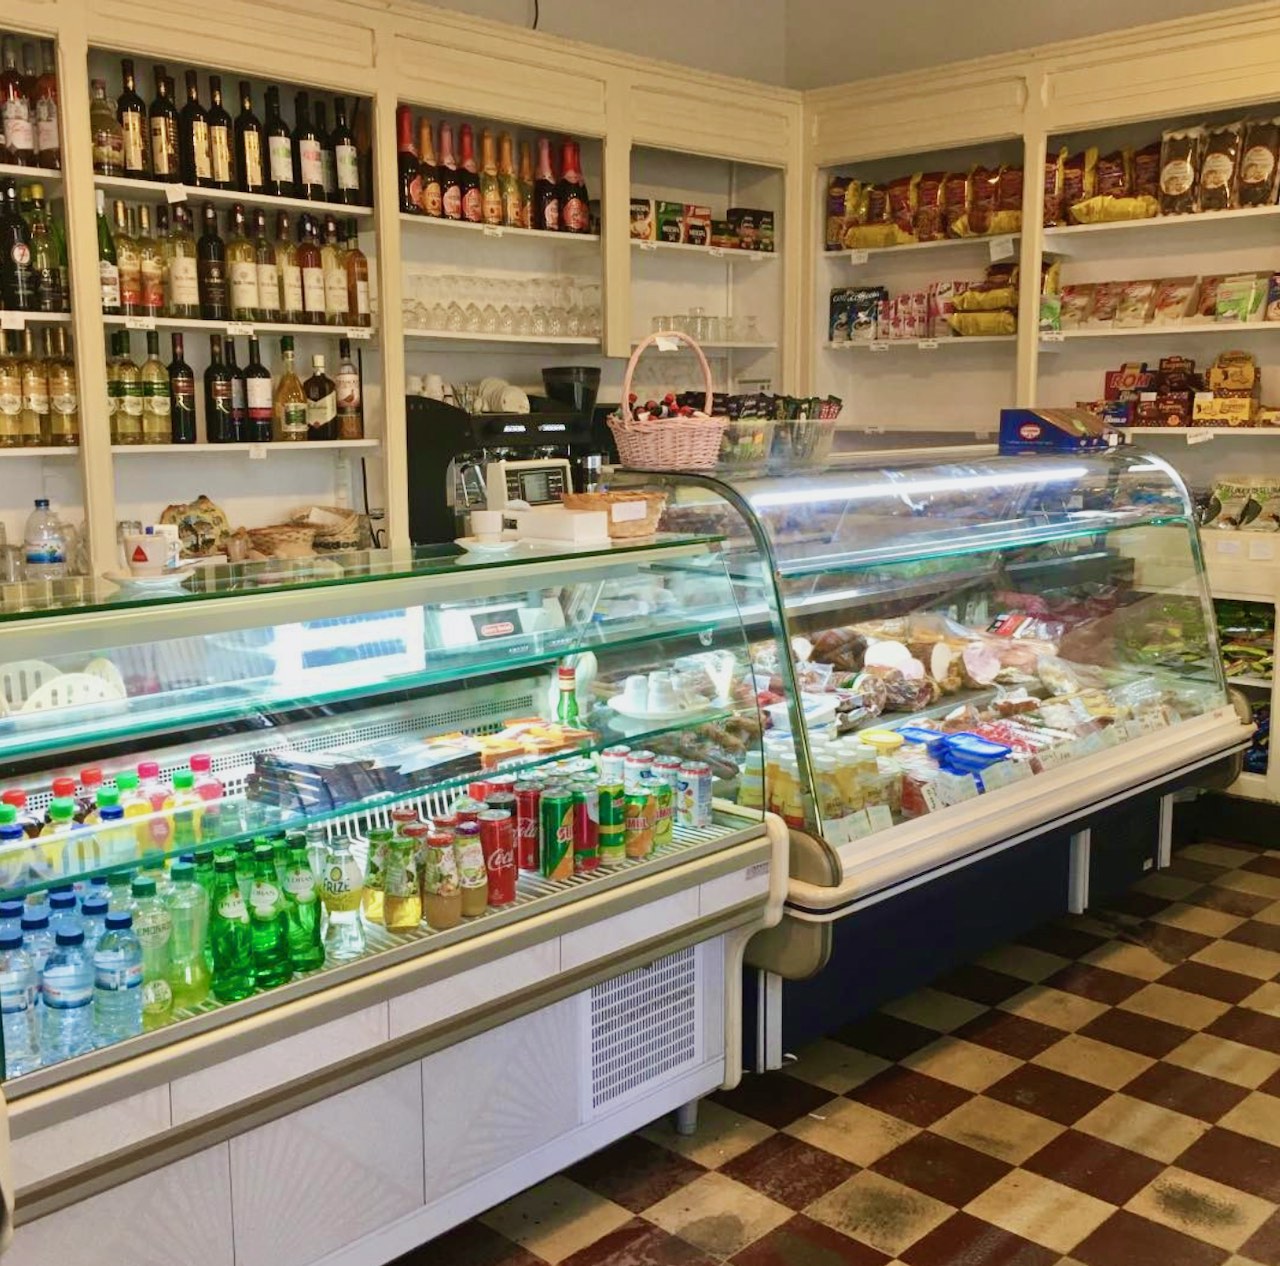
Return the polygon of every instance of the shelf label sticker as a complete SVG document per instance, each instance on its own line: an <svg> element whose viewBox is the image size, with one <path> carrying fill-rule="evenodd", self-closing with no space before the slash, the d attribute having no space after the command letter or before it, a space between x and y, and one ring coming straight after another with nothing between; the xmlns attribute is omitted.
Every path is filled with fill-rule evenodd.
<svg viewBox="0 0 1280 1266"><path fill-rule="evenodd" d="M662 352L675 352L680 350L680 341L676 338L665 335L658 335L655 340L656 349Z"/></svg>
<svg viewBox="0 0 1280 1266"><path fill-rule="evenodd" d="M21 331L25 329L25 317L22 312L12 311L0 311L0 330L7 331Z"/></svg>
<svg viewBox="0 0 1280 1266"><path fill-rule="evenodd" d="M990 255L990 261L995 262L1013 259L1015 255L1015 238L1011 235L1000 235L992 238L989 243Z"/></svg>
<svg viewBox="0 0 1280 1266"><path fill-rule="evenodd" d="M250 322L229 322L226 327L227 335L233 337L252 337L254 334L254 325Z"/></svg>
<svg viewBox="0 0 1280 1266"><path fill-rule="evenodd" d="M870 834L872 829L865 808L846 816L824 824L824 836L831 845L838 846L853 842Z"/></svg>
<svg viewBox="0 0 1280 1266"><path fill-rule="evenodd" d="M640 251L656 251L657 247L657 242L649 239L640 239L638 243Z"/></svg>
<svg viewBox="0 0 1280 1266"><path fill-rule="evenodd" d="M156 318L149 316L130 316L125 318L124 325L125 330L153 332L156 328Z"/></svg>
<svg viewBox="0 0 1280 1266"><path fill-rule="evenodd" d="M370 327L347 327L344 331L344 337L353 340L371 340L373 332Z"/></svg>
<svg viewBox="0 0 1280 1266"><path fill-rule="evenodd" d="M851 250L848 254L848 258L851 265L859 265L866 264L869 259L869 254L867 250Z"/></svg>
<svg viewBox="0 0 1280 1266"><path fill-rule="evenodd" d="M868 343L868 351L875 353L888 352L890 345L887 340L873 340Z"/></svg>
<svg viewBox="0 0 1280 1266"><path fill-rule="evenodd" d="M176 184L165 184L165 194L167 202L171 204L185 203L187 200L187 193L184 186Z"/></svg>
<svg viewBox="0 0 1280 1266"><path fill-rule="evenodd" d="M936 350L939 346L939 341L935 338L925 338L917 341L917 346L920 351L931 351Z"/></svg>
<svg viewBox="0 0 1280 1266"><path fill-rule="evenodd" d="M1272 542L1267 540L1251 540L1248 544L1248 558L1252 561L1268 561L1274 559L1274 548Z"/></svg>
<svg viewBox="0 0 1280 1266"><path fill-rule="evenodd" d="M1040 342L1043 344L1060 344L1065 342L1065 332L1061 330L1047 330L1040 333Z"/></svg>
<svg viewBox="0 0 1280 1266"><path fill-rule="evenodd" d="M946 805L955 805L979 796L978 785L971 774L952 774L944 771L938 774L936 782L940 796Z"/></svg>
<svg viewBox="0 0 1280 1266"><path fill-rule="evenodd" d="M482 228L483 235L487 237L501 238L504 234L503 227L486 224Z"/></svg>
<svg viewBox="0 0 1280 1266"><path fill-rule="evenodd" d="M1186 434L1186 442L1188 446L1201 444L1209 442L1215 438L1211 431L1189 429Z"/></svg>
<svg viewBox="0 0 1280 1266"><path fill-rule="evenodd" d="M991 765L982 771L982 782L987 792L1025 780L1034 774L1028 762L1007 758Z"/></svg>
<svg viewBox="0 0 1280 1266"><path fill-rule="evenodd" d="M1235 539L1222 539L1217 542L1216 551L1219 555L1239 555L1243 553L1243 543Z"/></svg>
<svg viewBox="0 0 1280 1266"><path fill-rule="evenodd" d="M867 807L866 812L871 832L890 829L893 825L892 813L887 805L875 805Z"/></svg>
<svg viewBox="0 0 1280 1266"><path fill-rule="evenodd" d="M267 445L264 443L250 443L248 450L248 455L251 460L264 460L267 456Z"/></svg>
<svg viewBox="0 0 1280 1266"><path fill-rule="evenodd" d="M716 258L720 258L724 256L726 251L721 247L713 246L708 248L709 255Z"/></svg>

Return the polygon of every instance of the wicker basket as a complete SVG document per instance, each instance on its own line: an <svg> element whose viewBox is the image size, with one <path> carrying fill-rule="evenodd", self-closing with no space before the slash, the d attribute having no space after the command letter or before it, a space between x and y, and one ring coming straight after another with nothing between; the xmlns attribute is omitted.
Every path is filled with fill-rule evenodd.
<svg viewBox="0 0 1280 1266"><path fill-rule="evenodd" d="M635 348L628 364L622 387L621 417L608 419L622 466L637 470L664 471L710 470L716 466L720 453L722 435L728 422L727 418L677 418L641 422L632 417L630 402L632 380L641 355L660 339L674 339L687 343L701 366L705 381L704 413L711 414L713 400L711 371L704 354L696 341L678 330L652 333Z"/></svg>
<svg viewBox="0 0 1280 1266"><path fill-rule="evenodd" d="M314 527L291 524L282 524L247 529L253 550L269 557L297 557L312 552L316 531Z"/></svg>
<svg viewBox="0 0 1280 1266"><path fill-rule="evenodd" d="M609 534L612 539L632 539L650 536L655 533L667 501L666 494L660 493L628 490L561 494L563 503L569 509L607 512Z"/></svg>
<svg viewBox="0 0 1280 1266"><path fill-rule="evenodd" d="M317 553L328 553L360 549L361 542L361 515L350 508L326 506L307 506L295 511L290 518L291 524L314 529L313 547Z"/></svg>

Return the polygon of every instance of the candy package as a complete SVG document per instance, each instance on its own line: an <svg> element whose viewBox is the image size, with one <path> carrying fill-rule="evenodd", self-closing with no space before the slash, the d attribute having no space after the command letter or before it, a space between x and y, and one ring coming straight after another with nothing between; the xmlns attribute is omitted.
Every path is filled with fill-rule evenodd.
<svg viewBox="0 0 1280 1266"><path fill-rule="evenodd" d="M1199 210L1204 211L1217 211L1233 209L1238 205L1236 185L1237 170L1244 130L1243 123L1238 122L1209 129L1205 139L1199 177Z"/></svg>
<svg viewBox="0 0 1280 1266"><path fill-rule="evenodd" d="M1062 199L1064 207L1069 208L1094 196L1096 180L1096 167L1098 156L1097 147L1091 147L1065 159L1063 171Z"/></svg>
<svg viewBox="0 0 1280 1266"><path fill-rule="evenodd" d="M970 198L968 212L968 227L971 234L980 236L992 233L992 224L999 198L1000 186L1000 168L976 167L972 173L970 185Z"/></svg>
<svg viewBox="0 0 1280 1266"><path fill-rule="evenodd" d="M1167 131L1162 136L1160 179L1160 211L1164 216L1199 212L1198 182L1205 131L1203 126Z"/></svg>
<svg viewBox="0 0 1280 1266"><path fill-rule="evenodd" d="M1280 170L1280 118L1249 121L1245 126L1238 172L1237 187L1238 205L1243 206L1260 206L1275 203L1277 195L1277 181Z"/></svg>

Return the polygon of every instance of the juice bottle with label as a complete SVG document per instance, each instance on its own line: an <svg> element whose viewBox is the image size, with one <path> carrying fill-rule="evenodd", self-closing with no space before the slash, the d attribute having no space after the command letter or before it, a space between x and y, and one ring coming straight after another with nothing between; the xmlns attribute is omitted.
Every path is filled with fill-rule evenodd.
<svg viewBox="0 0 1280 1266"><path fill-rule="evenodd" d="M75 817L78 822L90 824L96 820L97 808L97 794L104 784L103 771L97 767L90 767L82 770L80 774L80 791L74 795L77 807Z"/></svg>
<svg viewBox="0 0 1280 1266"><path fill-rule="evenodd" d="M328 916L324 941L326 949L335 961L342 961L361 956L366 950L366 941L360 914L363 880L358 860L352 854L348 839L338 837L328 847L321 868L321 894Z"/></svg>
<svg viewBox="0 0 1280 1266"><path fill-rule="evenodd" d="M388 847L393 835L391 830L376 827L368 832L368 854L362 902L364 918L371 923L380 924L384 922L384 873L387 862Z"/></svg>
<svg viewBox="0 0 1280 1266"><path fill-rule="evenodd" d="M189 762L190 768L195 778L195 789L202 799L207 801L218 800L224 795L223 783L212 774L212 758L207 754L200 753L192 755Z"/></svg>
<svg viewBox="0 0 1280 1266"><path fill-rule="evenodd" d="M30 811L26 808L27 798L25 791L16 788L7 790L0 796L0 802L13 806L16 812L16 820L30 839L39 835L44 824L42 816Z"/></svg>
<svg viewBox="0 0 1280 1266"><path fill-rule="evenodd" d="M126 820L146 818L151 813L150 803L140 792L140 780L137 774L131 771L124 771L117 774L115 780L120 805ZM136 846L139 850L149 848L151 841L149 823L135 821L134 826Z"/></svg>
<svg viewBox="0 0 1280 1266"><path fill-rule="evenodd" d="M41 831L41 861L51 874L63 874L71 858L68 848L72 834L77 825L74 820L75 810L75 801L69 797L57 797L51 801L48 810L49 820Z"/></svg>

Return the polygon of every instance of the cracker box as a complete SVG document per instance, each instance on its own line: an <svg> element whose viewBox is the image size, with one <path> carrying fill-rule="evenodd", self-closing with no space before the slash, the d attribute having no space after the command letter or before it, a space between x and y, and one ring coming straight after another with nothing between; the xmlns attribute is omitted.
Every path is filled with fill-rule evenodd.
<svg viewBox="0 0 1280 1266"><path fill-rule="evenodd" d="M1111 445L1114 432L1101 418L1088 410L1076 408L1049 409L1007 408L1001 410L999 449L1002 454L1016 454L1046 452L1072 452L1106 450Z"/></svg>

